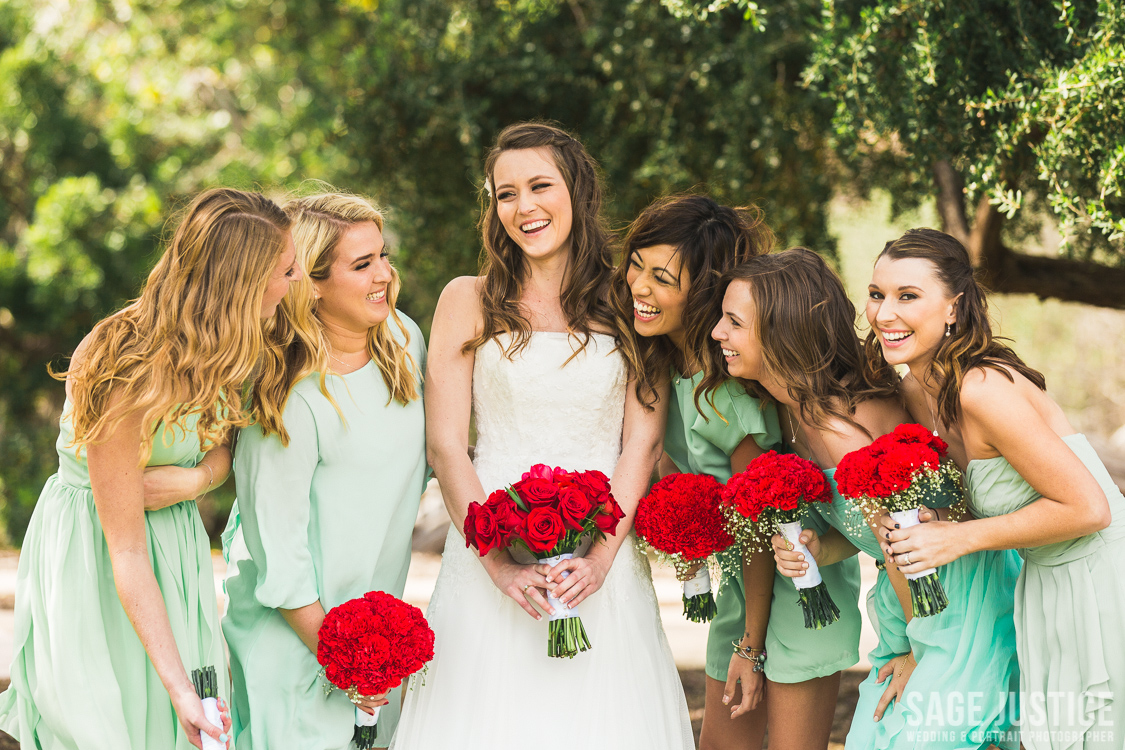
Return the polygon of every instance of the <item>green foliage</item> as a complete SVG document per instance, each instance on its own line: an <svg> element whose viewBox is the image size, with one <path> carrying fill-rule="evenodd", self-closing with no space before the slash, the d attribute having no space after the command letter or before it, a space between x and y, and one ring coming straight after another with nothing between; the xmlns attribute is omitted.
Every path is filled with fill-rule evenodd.
<svg viewBox="0 0 1125 750"><path fill-rule="evenodd" d="M279 191L312 190L311 178L372 196L389 208L393 250L406 282L400 305L427 329L437 295L451 276L476 272L479 244L475 227L484 155L499 128L520 119L552 119L578 134L602 165L612 192L609 214L618 227L661 193L704 188L724 202L760 202L784 242L806 244L832 254L824 207L832 189L824 135L832 107L801 87L798 75L811 49L805 23L817 0L790 0L770 8L768 32L759 31L754 2L716 3L703 26L684 21L650 0L350 0L225 0L113 3L79 0L61 6L38 0L0 2L0 377L0 511L13 539L18 542L43 481L55 468L54 440L63 387L47 375L45 363L67 355L95 322L135 295L158 250L168 215L201 188L215 184ZM214 512L220 526L229 495Z"/></svg>
<svg viewBox="0 0 1125 750"><path fill-rule="evenodd" d="M907 0L825 0L822 25L815 35L815 49L804 79L835 103L834 130L838 153L853 167L858 188L890 187L899 210L915 206L933 194L932 169L935 162L947 159L964 177L967 199L986 198L1008 217L1032 221L1046 209L1053 211L1074 255L1107 264L1121 264L1125 247L1125 95L1125 8L1119 3L1034 2L1030 0L978 0L961 3Z"/></svg>

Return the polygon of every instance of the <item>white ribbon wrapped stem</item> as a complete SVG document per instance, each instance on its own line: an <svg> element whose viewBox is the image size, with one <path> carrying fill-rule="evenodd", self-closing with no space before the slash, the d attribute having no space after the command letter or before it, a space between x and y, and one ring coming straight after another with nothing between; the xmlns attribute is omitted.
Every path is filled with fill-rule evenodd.
<svg viewBox="0 0 1125 750"><path fill-rule="evenodd" d="M707 566L703 565L695 574L692 578L683 582L684 598L689 599L707 593L711 591L711 584L709 572Z"/></svg>
<svg viewBox="0 0 1125 750"><path fill-rule="evenodd" d="M579 616L575 607L570 607L564 604L558 599L548 590L547 597L548 604L553 608L554 614L549 614L549 621L570 618ZM571 559L575 556L571 553L565 553L560 555L539 559L539 563L552 567L562 560ZM563 571L562 580L569 576L569 571Z"/></svg>
<svg viewBox="0 0 1125 750"><path fill-rule="evenodd" d="M382 706L373 709L374 713L369 715L357 706L355 708L355 726L374 726L377 722Z"/></svg>
<svg viewBox="0 0 1125 750"><path fill-rule="evenodd" d="M890 516L901 528L905 529L919 524L919 509L915 508L905 511L890 512ZM920 572L907 574L903 575L909 580L915 580L929 575L936 572L936 568L931 568ZM910 553L906 553L908 558Z"/></svg>
<svg viewBox="0 0 1125 750"><path fill-rule="evenodd" d="M214 725L222 729L222 722L217 699L212 697L202 699L202 705L206 718ZM200 733L203 750L225 750L225 745L221 743L205 732Z"/></svg>
<svg viewBox="0 0 1125 750"><path fill-rule="evenodd" d="M813 556L805 545L798 540L803 529L799 521L794 522L778 523L779 528L782 534L793 546L796 551L804 555L805 561L808 565L808 570L802 576L792 579L797 589L813 588L822 582L822 578L819 572L818 566Z"/></svg>

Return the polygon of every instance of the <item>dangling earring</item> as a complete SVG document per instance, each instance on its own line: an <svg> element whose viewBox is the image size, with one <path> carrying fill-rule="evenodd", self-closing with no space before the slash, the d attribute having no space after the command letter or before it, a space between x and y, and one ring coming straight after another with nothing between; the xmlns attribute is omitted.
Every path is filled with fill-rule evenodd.
<svg viewBox="0 0 1125 750"><path fill-rule="evenodd" d="M946 337L950 337L951 336L952 328L952 324L948 323L947 323L945 328L945 332L944 336Z"/></svg>

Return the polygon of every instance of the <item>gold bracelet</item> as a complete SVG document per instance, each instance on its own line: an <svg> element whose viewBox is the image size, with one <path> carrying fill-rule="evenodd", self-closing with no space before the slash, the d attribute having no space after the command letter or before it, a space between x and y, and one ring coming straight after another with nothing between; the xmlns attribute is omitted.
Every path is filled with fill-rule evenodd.
<svg viewBox="0 0 1125 750"><path fill-rule="evenodd" d="M214 477L213 471L211 467L204 462L200 462L197 466L199 466L207 469L209 473L209 480L207 485L203 492L200 495L201 498L204 495L210 490L213 483Z"/></svg>

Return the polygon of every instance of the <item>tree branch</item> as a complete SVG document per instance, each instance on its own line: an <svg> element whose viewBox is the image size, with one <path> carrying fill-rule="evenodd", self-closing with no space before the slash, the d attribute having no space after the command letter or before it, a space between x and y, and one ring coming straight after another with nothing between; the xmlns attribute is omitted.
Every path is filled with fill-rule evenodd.
<svg viewBox="0 0 1125 750"><path fill-rule="evenodd" d="M943 231L953 236L968 247L970 243L969 237L970 233L965 210L963 182L948 160L940 160L935 163L933 168L935 183L938 189L937 206Z"/></svg>
<svg viewBox="0 0 1125 750"><path fill-rule="evenodd" d="M985 197L978 206L968 248L974 264L982 271L986 282L993 292L1033 294L1042 299L1051 298L1117 309L1125 309L1125 269L1058 257L1038 256L1015 252L1003 244L1000 235L1004 217Z"/></svg>

